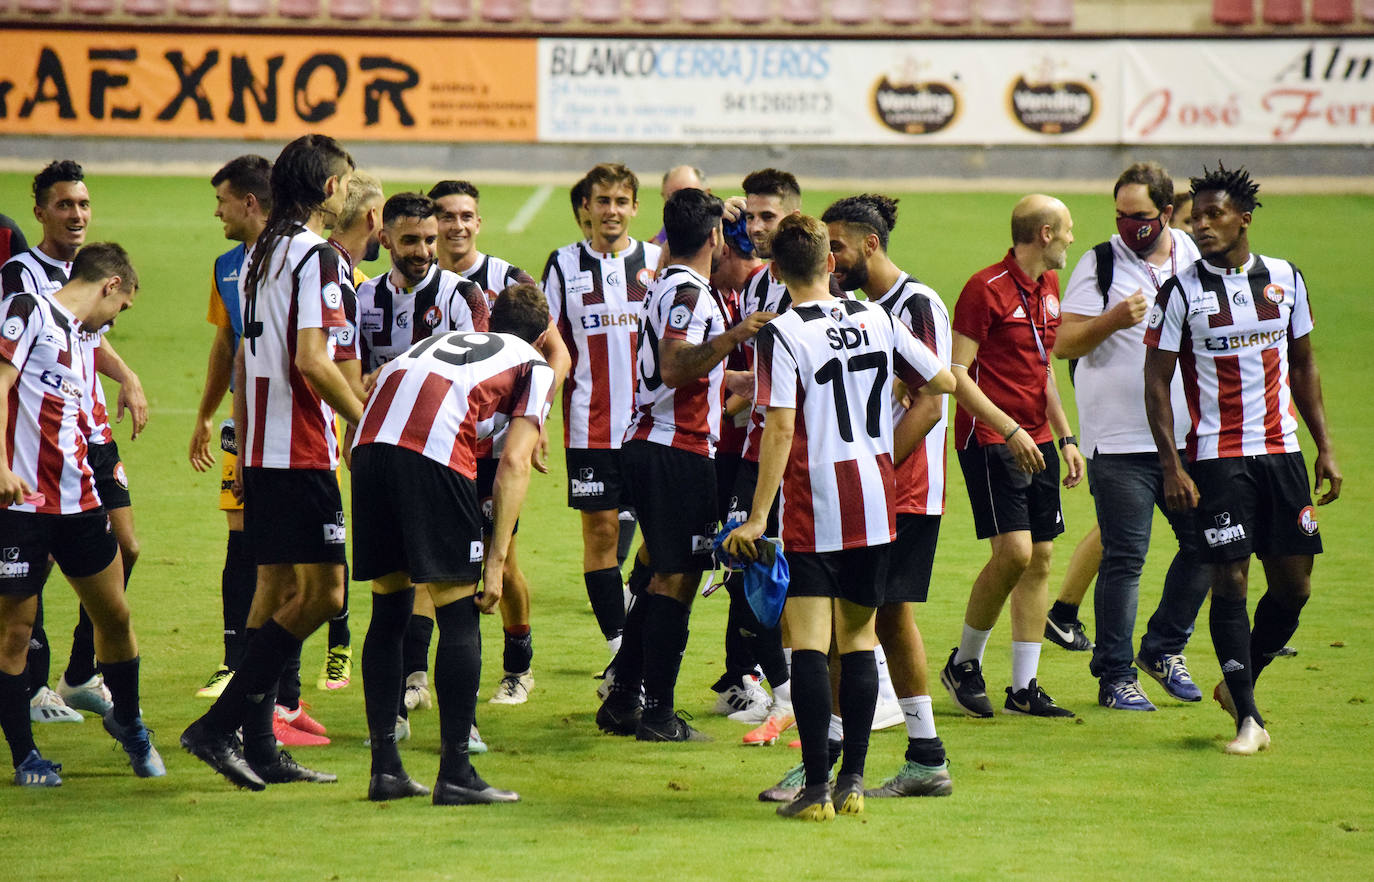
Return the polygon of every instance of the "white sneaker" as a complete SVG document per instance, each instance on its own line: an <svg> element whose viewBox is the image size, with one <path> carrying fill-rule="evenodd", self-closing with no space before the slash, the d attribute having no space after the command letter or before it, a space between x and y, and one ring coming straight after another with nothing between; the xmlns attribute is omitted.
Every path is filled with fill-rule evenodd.
<svg viewBox="0 0 1374 882"><path fill-rule="evenodd" d="M84 683L75 686L69 685L65 679L65 674L59 679L56 691L69 708L88 711L102 717L113 708L112 696L103 681L103 677L97 673Z"/></svg>
<svg viewBox="0 0 1374 882"><path fill-rule="evenodd" d="M534 688L534 679L529 671L517 674L506 672L498 687L497 691L488 702L495 704L513 705L525 703L528 699L529 692Z"/></svg>
<svg viewBox="0 0 1374 882"><path fill-rule="evenodd" d="M68 707L60 695L49 687L44 686L33 696L30 702L30 717L32 722L39 723L48 723L67 722L78 723L83 722L83 717L79 712Z"/></svg>
<svg viewBox="0 0 1374 882"><path fill-rule="evenodd" d="M1228 743L1225 748L1225 753L1233 755L1252 755L1269 748L1271 741L1268 732L1252 716L1247 716L1241 723L1235 739Z"/></svg>
<svg viewBox="0 0 1374 882"><path fill-rule="evenodd" d="M416 671L407 676L403 701L408 711L432 708L432 698L428 683L426 671Z"/></svg>
<svg viewBox="0 0 1374 882"><path fill-rule="evenodd" d="M719 694L713 708L714 713L725 715L732 720L753 725L761 723L766 719L772 702L770 696L761 686L758 678L751 674L746 674L741 679L740 685L732 685Z"/></svg>
<svg viewBox="0 0 1374 882"><path fill-rule="evenodd" d="M875 731L894 727L905 724L905 716L897 700L885 701L880 698L875 709L875 713L871 729Z"/></svg>

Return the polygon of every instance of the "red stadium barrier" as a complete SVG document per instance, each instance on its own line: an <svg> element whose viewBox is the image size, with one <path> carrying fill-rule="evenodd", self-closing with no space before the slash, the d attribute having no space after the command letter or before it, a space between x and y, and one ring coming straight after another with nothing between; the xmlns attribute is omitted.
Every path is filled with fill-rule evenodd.
<svg viewBox="0 0 1374 882"><path fill-rule="evenodd" d="M1313 0L1312 11L1312 19L1316 22L1323 24L1338 25L1349 24L1354 21L1355 13L1353 0ZM1369 12L1374 12L1374 4L1367 4L1370 8Z"/></svg>
<svg viewBox="0 0 1374 882"><path fill-rule="evenodd" d="M1304 17L1303 0L1264 0L1262 7L1262 18L1265 23L1277 25L1288 25L1300 23Z"/></svg>
<svg viewBox="0 0 1374 882"><path fill-rule="evenodd" d="M572 8L570 0L530 0L529 11L530 18L536 21L544 23L562 23L572 18Z"/></svg>
<svg viewBox="0 0 1374 882"><path fill-rule="evenodd" d="M972 0L932 0L930 17L932 21L944 25L961 25L969 23L972 19Z"/></svg>
<svg viewBox="0 0 1374 882"><path fill-rule="evenodd" d="M1032 0L1031 13L1031 18L1036 24L1046 26L1067 26L1073 23L1073 0Z"/></svg>
<svg viewBox="0 0 1374 882"><path fill-rule="evenodd" d="M985 23L1000 26L1010 26L1021 22L1024 18L1024 11L1022 0L981 0L978 7L980 19Z"/></svg>
<svg viewBox="0 0 1374 882"><path fill-rule="evenodd" d="M472 17L472 7L471 0L430 0L429 14L432 19L443 22L463 21Z"/></svg>
<svg viewBox="0 0 1374 882"><path fill-rule="evenodd" d="M1212 14L1213 21L1218 24L1227 25L1239 25L1252 23L1254 19L1254 9L1253 0L1214 0Z"/></svg>
<svg viewBox="0 0 1374 882"><path fill-rule="evenodd" d="M318 17L321 11L321 0L278 0L278 14L284 17L296 19L308 19Z"/></svg>
<svg viewBox="0 0 1374 882"><path fill-rule="evenodd" d="M830 0L829 8L831 19L840 24L851 25L863 24L872 20L874 13L871 0Z"/></svg>
<svg viewBox="0 0 1374 882"><path fill-rule="evenodd" d="M115 12L115 0L70 0L69 7L70 11L85 15L106 15ZM3 5L8 7L8 2Z"/></svg>
<svg viewBox="0 0 1374 882"><path fill-rule="evenodd" d="M924 16L924 10L922 0L882 0L880 16L884 22L900 25L909 25L920 21Z"/></svg>
<svg viewBox="0 0 1374 882"><path fill-rule="evenodd" d="M684 21L695 24L713 24L722 20L722 11L721 0L681 0L678 12L679 18Z"/></svg>
<svg viewBox="0 0 1374 882"><path fill-rule="evenodd" d="M793 24L813 24L820 21L823 13L821 0L781 0L780 13L783 20Z"/></svg>
<svg viewBox="0 0 1374 882"><path fill-rule="evenodd" d="M380 0L380 16L387 21L402 22L413 21L421 17L422 11L420 0Z"/></svg>
<svg viewBox="0 0 1374 882"><path fill-rule="evenodd" d="M236 18L261 18L271 14L271 0L227 0L226 9L229 15Z"/></svg>
<svg viewBox="0 0 1374 882"><path fill-rule="evenodd" d="M743 24L759 24L772 20L774 16L773 0L736 0L729 6L729 16L733 21Z"/></svg>
<svg viewBox="0 0 1374 882"><path fill-rule="evenodd" d="M665 22L672 18L672 11L671 0L632 0L631 7L631 15L634 21L646 24L657 24Z"/></svg>
<svg viewBox="0 0 1374 882"><path fill-rule="evenodd" d="M483 19L492 22L508 22L517 20L523 13L521 0L480 0L480 14Z"/></svg>

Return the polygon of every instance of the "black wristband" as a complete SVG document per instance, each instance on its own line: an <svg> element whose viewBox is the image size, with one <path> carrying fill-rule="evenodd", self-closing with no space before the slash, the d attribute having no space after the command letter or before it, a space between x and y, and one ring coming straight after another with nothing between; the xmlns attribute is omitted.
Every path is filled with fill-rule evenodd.
<svg viewBox="0 0 1374 882"><path fill-rule="evenodd" d="M1068 435L1058 439L1058 446L1061 451L1063 450L1065 446L1071 444L1078 447L1078 439L1073 435Z"/></svg>
<svg viewBox="0 0 1374 882"><path fill-rule="evenodd" d="M1022 431L1022 428L1018 423L1012 429L1003 436L1004 440L1004 443L1009 442L1010 438L1017 434L1017 432Z"/></svg>

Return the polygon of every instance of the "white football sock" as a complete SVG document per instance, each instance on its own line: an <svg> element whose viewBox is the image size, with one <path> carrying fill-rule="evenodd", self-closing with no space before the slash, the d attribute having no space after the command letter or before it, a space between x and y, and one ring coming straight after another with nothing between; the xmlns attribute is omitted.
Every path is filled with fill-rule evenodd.
<svg viewBox="0 0 1374 882"><path fill-rule="evenodd" d="M985 650L991 633L991 629L985 630L975 629L964 623L958 650L953 658L956 665L971 660L976 660L981 667Z"/></svg>
<svg viewBox="0 0 1374 882"><path fill-rule="evenodd" d="M899 703L904 713L908 736L912 738L932 739L937 737L932 708L932 700L929 694L898 699Z"/></svg>
<svg viewBox="0 0 1374 882"><path fill-rule="evenodd" d="M1022 690L1028 687L1030 680L1036 677L1041 651L1041 642L1021 642L1013 641L1011 645L1012 649L1012 672L1011 685L1014 692Z"/></svg>

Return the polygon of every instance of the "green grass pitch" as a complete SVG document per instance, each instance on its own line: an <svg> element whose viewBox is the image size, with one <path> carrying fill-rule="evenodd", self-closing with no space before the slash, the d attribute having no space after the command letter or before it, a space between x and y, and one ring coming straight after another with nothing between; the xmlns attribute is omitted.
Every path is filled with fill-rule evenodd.
<svg viewBox="0 0 1374 882"><path fill-rule="evenodd" d="M533 481L520 532L520 555L534 590L535 692L526 706L479 706L479 724L493 751L476 762L489 781L521 791L520 805L440 810L423 801L376 805L365 801L368 760L360 683L328 695L312 688L324 651L322 633L305 646L305 695L335 743L297 752L304 762L339 773L339 785L275 787L260 795L236 791L178 749L177 735L205 706L191 695L220 661L219 577L226 529L216 508L217 476L192 472L185 454L212 331L204 319L213 257L225 249L209 183L201 179L96 176L91 241L114 239L129 247L143 278L143 291L111 336L143 381L153 408L149 429L134 443L119 426L143 551L129 593L143 656L143 707L170 770L165 780L138 781L97 721L38 728L44 754L64 763L64 787L47 793L0 786L0 844L11 879L239 880L620 879L1078 879L1369 878L1374 834L1371 618L1365 590L1374 555L1358 534L1372 521L1369 330L1374 324L1367 269L1374 197L1265 195L1250 235L1255 250L1291 259L1304 270L1312 292L1329 419L1346 481L1345 498L1319 512L1327 553L1317 560L1313 596L1294 641L1298 657L1276 661L1263 679L1259 701L1275 738L1270 753L1246 760L1221 754L1231 721L1207 699L1197 707L1169 701L1147 681L1159 713L1131 714L1100 710L1085 656L1046 645L1040 678L1060 703L1080 713L1076 721L962 718L936 686L937 724L950 753L956 792L948 799L871 802L865 816L818 827L782 823L754 795L799 759L795 750L739 746L745 727L708 713L722 657L724 594L697 602L677 700L716 741L701 745L642 745L596 732L592 675L607 658L582 588L577 520L563 505L562 461ZM904 193L891 249L898 262L953 301L967 275L1002 257L1014 194ZM951 460L949 501L929 604L918 612L934 669L956 641L969 586L987 551L973 539L966 495ZM485 187L483 250L508 257L537 275L549 250L574 238L564 191L559 189L519 236L505 229L533 187ZM1071 261L1113 230L1110 196L1069 197L1077 224ZM416 778L431 781L437 767L437 715L419 712L403 755ZM1092 503L1085 486L1063 494L1069 533L1058 543L1050 590L1057 590L1069 552L1092 520ZM55 675L61 671L74 617L73 592L54 579L47 593ZM0 175L0 206L37 239L26 175ZM900 729L874 735L868 779L878 782L898 766L905 743ZM1172 549L1161 517L1142 584L1142 609L1151 608ZM986 662L990 693L999 697L1010 669L1006 623L995 631ZM1205 691L1218 677L1204 616L1188 656ZM484 700L500 675L500 627L485 620ZM355 660L370 616L366 585L351 588ZM647 190L635 231L645 237L657 229L657 194ZM805 203L814 213L844 193L812 192ZM388 194L421 183L386 180ZM1255 566L1252 602L1264 581Z"/></svg>

